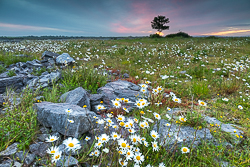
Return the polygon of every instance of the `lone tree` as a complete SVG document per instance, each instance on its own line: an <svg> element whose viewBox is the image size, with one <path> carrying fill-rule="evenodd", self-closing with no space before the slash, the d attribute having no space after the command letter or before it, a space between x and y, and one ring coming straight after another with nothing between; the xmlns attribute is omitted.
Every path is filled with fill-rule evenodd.
<svg viewBox="0 0 250 167"><path fill-rule="evenodd" d="M162 32L164 30L168 30L169 28L169 26L165 26L164 24L166 24L170 22L168 17L167 19L165 16L158 15L158 17L154 17L154 19L151 23L152 28L155 29L156 29L160 32Z"/></svg>

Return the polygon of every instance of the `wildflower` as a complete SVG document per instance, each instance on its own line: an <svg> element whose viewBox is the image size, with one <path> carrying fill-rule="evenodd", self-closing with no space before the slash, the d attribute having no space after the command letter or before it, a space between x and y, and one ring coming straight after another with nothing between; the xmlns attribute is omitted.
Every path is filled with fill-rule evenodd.
<svg viewBox="0 0 250 167"><path fill-rule="evenodd" d="M72 109L66 109L65 112L70 113L74 112L73 111Z"/></svg>
<svg viewBox="0 0 250 167"><path fill-rule="evenodd" d="M148 142L146 141L144 141L144 146L148 147Z"/></svg>
<svg viewBox="0 0 250 167"><path fill-rule="evenodd" d="M140 85L142 89L147 89L148 87L148 85L146 84L142 84Z"/></svg>
<svg viewBox="0 0 250 167"><path fill-rule="evenodd" d="M171 111L171 108L167 107L167 110L170 111Z"/></svg>
<svg viewBox="0 0 250 167"><path fill-rule="evenodd" d="M127 166L128 162L123 160L121 157L119 160L119 164L123 166L121 167Z"/></svg>
<svg viewBox="0 0 250 167"><path fill-rule="evenodd" d="M94 153L95 156L98 157L100 153L100 151L99 150L95 150Z"/></svg>
<svg viewBox="0 0 250 167"><path fill-rule="evenodd" d="M208 105L204 102L200 100L198 100L199 105L201 106L205 106Z"/></svg>
<svg viewBox="0 0 250 167"><path fill-rule="evenodd" d="M166 116L170 121L171 117L167 114L166 115Z"/></svg>
<svg viewBox="0 0 250 167"><path fill-rule="evenodd" d="M161 117L158 113L154 112L153 114L155 118L155 119L160 120L161 118Z"/></svg>
<svg viewBox="0 0 250 167"><path fill-rule="evenodd" d="M141 88L140 90L143 94L147 93L147 89L145 89Z"/></svg>
<svg viewBox="0 0 250 167"><path fill-rule="evenodd" d="M139 126L144 129L145 127L145 126L144 122L140 122Z"/></svg>
<svg viewBox="0 0 250 167"><path fill-rule="evenodd" d="M57 162L61 157L62 152L60 151L58 151L54 153L53 156L52 163Z"/></svg>
<svg viewBox="0 0 250 167"><path fill-rule="evenodd" d="M144 82L147 84L148 84L152 83L149 81Z"/></svg>
<svg viewBox="0 0 250 167"><path fill-rule="evenodd" d="M155 96L156 95L159 93L158 89L153 89L152 92Z"/></svg>
<svg viewBox="0 0 250 167"><path fill-rule="evenodd" d="M109 153L109 149L107 148L106 148L102 150L106 153Z"/></svg>
<svg viewBox="0 0 250 167"><path fill-rule="evenodd" d="M125 121L125 117L122 115L117 115L117 118L116 118L118 122L120 122Z"/></svg>
<svg viewBox="0 0 250 167"><path fill-rule="evenodd" d="M141 150L137 147L135 148L134 149L135 152L139 152Z"/></svg>
<svg viewBox="0 0 250 167"><path fill-rule="evenodd" d="M166 123L166 124L164 125L168 127L172 125L168 123Z"/></svg>
<svg viewBox="0 0 250 167"><path fill-rule="evenodd" d="M54 148L53 146L49 149L47 149L47 153L50 154L54 154L59 151L59 147L55 146Z"/></svg>
<svg viewBox="0 0 250 167"><path fill-rule="evenodd" d="M184 116L179 116L179 121L184 122L186 122L186 118L182 117Z"/></svg>
<svg viewBox="0 0 250 167"><path fill-rule="evenodd" d="M109 114L108 112L107 117L112 118L113 116L110 112Z"/></svg>
<svg viewBox="0 0 250 167"><path fill-rule="evenodd" d="M174 96L172 99L174 102L181 103L181 99Z"/></svg>
<svg viewBox="0 0 250 167"><path fill-rule="evenodd" d="M189 153L190 151L190 149L186 147L183 147L181 148L182 154L185 153Z"/></svg>
<svg viewBox="0 0 250 167"><path fill-rule="evenodd" d="M131 139L132 144L136 145L139 141L141 142L142 141L138 139L140 139L140 136L139 136L135 134L130 136L129 135L130 141Z"/></svg>
<svg viewBox="0 0 250 167"><path fill-rule="evenodd" d="M177 96L172 92L170 92L170 96L173 97Z"/></svg>
<svg viewBox="0 0 250 167"><path fill-rule="evenodd" d="M87 106L88 105L84 105L83 108L86 108Z"/></svg>
<svg viewBox="0 0 250 167"><path fill-rule="evenodd" d="M105 143L109 141L109 136L104 133L104 135L103 133L100 137L100 141Z"/></svg>
<svg viewBox="0 0 250 167"><path fill-rule="evenodd" d="M131 126L129 122L126 122L124 126L126 129L131 128Z"/></svg>
<svg viewBox="0 0 250 167"><path fill-rule="evenodd" d="M50 136L49 138L45 138L46 142L53 142L57 140L59 138L56 136Z"/></svg>
<svg viewBox="0 0 250 167"><path fill-rule="evenodd" d="M92 138L87 136L86 136L85 139L85 141L88 141Z"/></svg>
<svg viewBox="0 0 250 167"><path fill-rule="evenodd" d="M117 125L113 125L114 130L115 129L118 129L118 126Z"/></svg>
<svg viewBox="0 0 250 167"><path fill-rule="evenodd" d="M110 118L106 118L106 120L105 118L106 122L110 124L110 125L114 124Z"/></svg>
<svg viewBox="0 0 250 167"><path fill-rule="evenodd" d="M156 89L160 92L163 90L162 86L158 86Z"/></svg>
<svg viewBox="0 0 250 167"><path fill-rule="evenodd" d="M159 134L154 130L153 129L150 133L151 136L155 141L158 137L159 139Z"/></svg>
<svg viewBox="0 0 250 167"><path fill-rule="evenodd" d="M153 141L155 142L150 142L152 143L153 151L158 151L159 150L159 146L157 145L157 141Z"/></svg>
<svg viewBox="0 0 250 167"><path fill-rule="evenodd" d="M107 109L102 105L97 105L96 107L98 111L103 109Z"/></svg>
<svg viewBox="0 0 250 167"><path fill-rule="evenodd" d="M140 114L145 114L145 112L144 111L140 111Z"/></svg>
<svg viewBox="0 0 250 167"><path fill-rule="evenodd" d="M66 149L74 151L77 149L80 149L81 148L79 140L75 138L70 138L72 137L69 138L64 141L63 140L63 144L65 144L67 148Z"/></svg>
<svg viewBox="0 0 250 167"><path fill-rule="evenodd" d="M149 128L149 125L147 121L145 119L143 122L145 126L145 128Z"/></svg>
<svg viewBox="0 0 250 167"><path fill-rule="evenodd" d="M133 128L129 128L131 129L128 129L128 132L133 134L134 132L135 134L135 130Z"/></svg>
<svg viewBox="0 0 250 167"><path fill-rule="evenodd" d="M242 110L244 108L240 105L238 105L238 108Z"/></svg>
<svg viewBox="0 0 250 167"><path fill-rule="evenodd" d="M105 121L102 119L97 119L99 120L95 123L100 124L104 124Z"/></svg>
<svg viewBox="0 0 250 167"><path fill-rule="evenodd" d="M123 107L123 110L127 112L128 114L129 112L129 110L127 108Z"/></svg>
<svg viewBox="0 0 250 167"><path fill-rule="evenodd" d="M113 140L117 140L120 139L120 135L116 132L112 132L112 134L111 135Z"/></svg>
<svg viewBox="0 0 250 167"><path fill-rule="evenodd" d="M75 122L73 120L69 120L68 118L68 122L73 123Z"/></svg>
<svg viewBox="0 0 250 167"><path fill-rule="evenodd" d="M166 75L162 75L161 77L163 80L168 78L170 77Z"/></svg>
<svg viewBox="0 0 250 167"><path fill-rule="evenodd" d="M166 167L164 163L162 161L159 165L159 167Z"/></svg>
<svg viewBox="0 0 250 167"><path fill-rule="evenodd" d="M154 104L158 106L161 104L162 104L162 102L158 102Z"/></svg>
<svg viewBox="0 0 250 167"><path fill-rule="evenodd" d="M120 148L124 148L123 149L127 147L128 144L127 141L122 138L118 140L118 145L120 145Z"/></svg>
<svg viewBox="0 0 250 167"><path fill-rule="evenodd" d="M101 141L97 141L99 142L95 143L94 147L99 149L103 146L103 142Z"/></svg>
<svg viewBox="0 0 250 167"><path fill-rule="evenodd" d="M121 104L119 101L115 100L111 100L113 104L116 108L120 108Z"/></svg>
<svg viewBox="0 0 250 167"><path fill-rule="evenodd" d="M230 99L224 98L222 98L222 100L228 102L229 100Z"/></svg>
<svg viewBox="0 0 250 167"><path fill-rule="evenodd" d="M142 153L136 152L134 156L134 160L136 164L141 164L144 160L144 155L140 154Z"/></svg>
<svg viewBox="0 0 250 167"><path fill-rule="evenodd" d="M123 102L128 103L130 102L129 99L124 98Z"/></svg>
<svg viewBox="0 0 250 167"><path fill-rule="evenodd" d="M138 123L138 119L134 118L134 122Z"/></svg>

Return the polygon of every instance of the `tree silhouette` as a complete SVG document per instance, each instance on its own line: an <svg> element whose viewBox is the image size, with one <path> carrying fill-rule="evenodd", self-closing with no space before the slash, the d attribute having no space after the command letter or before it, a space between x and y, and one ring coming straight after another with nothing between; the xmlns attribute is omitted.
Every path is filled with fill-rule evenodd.
<svg viewBox="0 0 250 167"><path fill-rule="evenodd" d="M167 19L165 16L158 15L158 17L154 17L154 19L151 23L152 28L155 29L156 29L160 32L162 32L164 30L168 30L169 28L169 26L165 26L164 24L166 24L170 22L168 17Z"/></svg>

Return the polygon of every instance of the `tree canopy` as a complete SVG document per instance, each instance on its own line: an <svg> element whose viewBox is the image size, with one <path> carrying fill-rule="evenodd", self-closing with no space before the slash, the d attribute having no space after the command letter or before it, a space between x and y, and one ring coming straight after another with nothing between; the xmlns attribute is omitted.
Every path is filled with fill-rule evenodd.
<svg viewBox="0 0 250 167"><path fill-rule="evenodd" d="M156 29L160 32L162 32L164 30L168 30L169 28L169 26L166 26L164 25L170 22L168 17L167 19L165 16L158 15L158 17L154 17L154 19L151 23L152 28L155 29Z"/></svg>

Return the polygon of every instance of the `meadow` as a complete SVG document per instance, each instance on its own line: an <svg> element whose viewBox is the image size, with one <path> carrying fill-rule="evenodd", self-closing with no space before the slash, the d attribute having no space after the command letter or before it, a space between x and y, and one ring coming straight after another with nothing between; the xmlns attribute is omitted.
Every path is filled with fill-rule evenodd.
<svg viewBox="0 0 250 167"><path fill-rule="evenodd" d="M167 150L162 146L157 138L152 138L151 127L155 124L151 122L149 128L134 133L141 142L133 143L127 142L132 146L140 151L130 151L135 156L126 156L121 151L122 144L118 142L105 143L99 148L95 146L96 139L92 145L84 147L85 151L76 156L80 164L86 162L92 165L107 166L111 160L113 166L148 166L221 166L221 161L226 162L233 166L250 166L250 94L250 71L249 67L250 43L250 38L202 38L149 38L106 40L25 40L18 43L0 43L0 73L4 72L9 65L14 63L36 59L41 60L42 53L47 50L60 54L67 53L77 61L73 66L67 66L62 69L63 78L50 89L39 90L35 91L27 90L22 92L21 102L18 106L10 107L10 101L5 102L2 107L6 109L7 116L0 115L0 128L4 129L0 134L0 152L6 148L14 142L20 142L19 148L24 150L35 141L39 132L36 114L32 108L34 102L40 102L34 98L40 95L44 96L43 101L47 101L57 103L61 95L80 86L94 94L98 88L104 86L108 81L114 81L122 78L122 74L129 73L129 78L122 79L139 85L145 84L149 87L146 91L152 92L149 100L149 105L141 109L134 109L128 113L124 112L125 117L133 117L140 120L144 117L155 122L158 120L156 114L160 115L161 119L166 119L168 111L178 107L181 111L178 116L184 117L179 120L172 119L172 123L181 126L189 126L199 129L208 128L218 144L203 141L199 146L193 148L186 145L172 150ZM221 130L219 126L207 123L204 119L204 115L214 117L224 123L229 123L240 126L244 134L240 135L232 135ZM45 159L49 166L56 166L50 161L54 159L48 154ZM179 103L171 99L170 92L180 99ZM112 137L107 134L106 138L113 141ZM25 57L14 56L20 54L28 55ZM15 94L13 98L18 98L21 94ZM116 73L110 77L107 72ZM232 147L225 146L225 143L230 143ZM45 71L35 71L37 75ZM6 95L11 94L11 90L7 90ZM80 139L86 139L88 133ZM9 72L10 77L14 75ZM98 154L93 153L98 150Z"/></svg>

